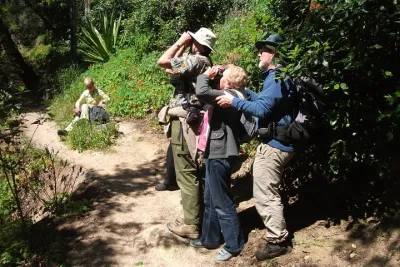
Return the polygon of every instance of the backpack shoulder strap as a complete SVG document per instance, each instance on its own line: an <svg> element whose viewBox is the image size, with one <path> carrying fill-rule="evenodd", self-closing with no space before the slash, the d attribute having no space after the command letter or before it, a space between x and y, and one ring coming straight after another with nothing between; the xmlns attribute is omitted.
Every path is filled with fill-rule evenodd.
<svg viewBox="0 0 400 267"><path fill-rule="evenodd" d="M244 95L239 90L233 89L225 89L224 92L225 94L229 94L241 99L244 100L246 99Z"/></svg>

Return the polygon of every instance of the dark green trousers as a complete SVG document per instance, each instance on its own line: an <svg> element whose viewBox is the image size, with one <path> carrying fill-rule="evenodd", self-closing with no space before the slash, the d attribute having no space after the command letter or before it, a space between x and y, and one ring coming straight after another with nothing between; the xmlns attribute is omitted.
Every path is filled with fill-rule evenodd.
<svg viewBox="0 0 400 267"><path fill-rule="evenodd" d="M183 134L179 120L171 120L171 141L177 182L181 192L181 203L183 207L184 219L185 224L200 224L200 189L196 163L192 160L185 140Z"/></svg>

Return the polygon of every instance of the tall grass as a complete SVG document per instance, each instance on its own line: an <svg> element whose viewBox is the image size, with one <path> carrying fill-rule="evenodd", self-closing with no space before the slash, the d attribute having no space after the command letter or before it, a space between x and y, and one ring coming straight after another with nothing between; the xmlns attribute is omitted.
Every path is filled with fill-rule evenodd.
<svg viewBox="0 0 400 267"><path fill-rule="evenodd" d="M88 149L102 149L107 147L112 144L117 134L117 129L115 123L102 124L92 123L85 119L81 119L74 126L73 130L68 134L66 138L67 142L72 148L77 150L81 152Z"/></svg>

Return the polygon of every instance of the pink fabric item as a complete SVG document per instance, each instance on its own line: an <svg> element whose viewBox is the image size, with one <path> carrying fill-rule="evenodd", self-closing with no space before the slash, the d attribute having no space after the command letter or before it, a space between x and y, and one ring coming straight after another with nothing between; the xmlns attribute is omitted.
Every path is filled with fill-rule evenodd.
<svg viewBox="0 0 400 267"><path fill-rule="evenodd" d="M209 121L209 114L210 110L207 110L203 117L203 121L202 124L198 141L198 150L205 152L207 144L209 134L210 130Z"/></svg>

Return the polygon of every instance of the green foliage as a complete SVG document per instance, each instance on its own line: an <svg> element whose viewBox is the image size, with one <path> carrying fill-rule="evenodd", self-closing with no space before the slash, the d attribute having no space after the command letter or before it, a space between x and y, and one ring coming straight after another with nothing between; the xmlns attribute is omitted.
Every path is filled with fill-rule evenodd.
<svg viewBox="0 0 400 267"><path fill-rule="evenodd" d="M215 48L217 52L213 57L213 60L219 64L227 64L231 63L240 66L246 71L249 76L252 87L257 89L260 83L257 52L254 45L255 41L263 39L267 34L278 31L278 25L271 13L266 7L269 0L258 0L249 5L249 10L245 12L234 11L233 15L224 23L217 25L215 30L218 34L217 42Z"/></svg>
<svg viewBox="0 0 400 267"><path fill-rule="evenodd" d="M68 40L69 36L70 23L69 18L69 0L45 1L30 1L17 0L13 1L0 1L0 12L1 16L9 27L10 31L14 36L15 40L18 40L18 44L27 47L33 46L38 36L45 34L50 34L55 37L59 41ZM26 2L30 3L30 7L26 5ZM82 5L84 4L79 2L77 3Z"/></svg>
<svg viewBox="0 0 400 267"><path fill-rule="evenodd" d="M169 85L168 78L164 71L156 65L159 54L154 52L139 58L135 48L118 51L116 56L112 56L109 62L102 64L96 64L90 67L88 71L79 76L71 85L70 88L65 88L64 92L56 97L51 106L51 113L54 114L54 118L62 128L67 126L72 119L72 111L75 101L78 99L84 88L83 83L84 78L89 76L93 78L97 87L101 89L112 98L106 109L114 116L119 116L139 118L157 110L168 102L173 90L173 86Z"/></svg>
<svg viewBox="0 0 400 267"><path fill-rule="evenodd" d="M117 133L116 125L113 123L109 123L104 125L100 125L95 123L91 123L87 120L83 119L77 122L74 126L73 130L67 135L67 142L75 149L79 151L90 149L101 149L111 145ZM51 203L48 204L51 205Z"/></svg>
<svg viewBox="0 0 400 267"><path fill-rule="evenodd" d="M45 62L51 54L55 49L52 44L48 43L45 35L42 35L38 36L32 48L33 49L23 49L22 54L24 54L27 60L30 64L36 68L38 68L45 63Z"/></svg>
<svg viewBox="0 0 400 267"><path fill-rule="evenodd" d="M56 92L61 92L65 90L71 86L72 82L76 80L84 71L84 69L80 66L76 64L71 64L71 65L65 68L58 69L55 74L55 80L53 85Z"/></svg>
<svg viewBox="0 0 400 267"><path fill-rule="evenodd" d="M117 37L118 37L121 20L121 15L118 20L114 20L114 14L113 12L109 18L107 14L103 13L102 12L98 29L94 26L93 20L89 18L86 18L85 23L81 30L82 30L82 34L80 39L83 44L82 48L80 50L84 57L85 61L92 62L107 62L114 50L117 44Z"/></svg>
<svg viewBox="0 0 400 267"><path fill-rule="evenodd" d="M30 252L27 240L25 239L21 230L21 226L18 222L11 220L7 220L2 223L0 230L0 266L12 266L21 264L23 260L27 258L30 254Z"/></svg>
<svg viewBox="0 0 400 267"><path fill-rule="evenodd" d="M120 48L129 47L134 47L135 49L136 54L141 55L143 55L149 53L153 47L152 40L152 33L146 33L138 31L130 32L126 29L123 35L123 38L121 38L121 43L120 41L119 46Z"/></svg>
<svg viewBox="0 0 400 267"><path fill-rule="evenodd" d="M132 8L130 12L125 14L126 19L122 23L127 34L128 40L132 40L129 34L138 32L146 34L151 38L152 50L159 50L167 47L176 40L178 34L187 31L195 31L202 27L212 27L213 23L218 21L222 21L234 6L243 6L243 1L222 0L200 1L187 0L169 1L148 0L150 1L135 0L131 0Z"/></svg>
<svg viewBox="0 0 400 267"><path fill-rule="evenodd" d="M161 70L156 63L159 56L159 53L152 53L145 56L134 65L128 67L126 63L125 71L128 76L126 82L116 87L118 89L112 91L111 96L110 111L119 116L124 116L140 118L150 113L155 111L167 103L173 91L173 87L168 83L167 76L164 71Z"/></svg>
<svg viewBox="0 0 400 267"><path fill-rule="evenodd" d="M252 142L242 144L241 147L241 151L250 157L254 158L255 157L256 147L260 144L259 140L255 139L251 141Z"/></svg>
<svg viewBox="0 0 400 267"><path fill-rule="evenodd" d="M4 177L1 177L0 184L0 220L2 220L8 216L11 212L15 211L16 207L16 205L14 201L13 200L13 196L11 191Z"/></svg>
<svg viewBox="0 0 400 267"><path fill-rule="evenodd" d="M32 63L35 67L36 66L45 61L50 54L52 52L53 48L51 44L46 45L40 44L30 51L30 53L28 57L28 61Z"/></svg>
<svg viewBox="0 0 400 267"><path fill-rule="evenodd" d="M280 14L279 23L286 41L281 51L286 55L289 63L285 69L292 77L307 75L314 77L324 85L328 98L324 118L326 123L323 143L312 149L300 161L310 172L319 173L329 181L338 181L356 184L360 188L357 194L364 195L357 207L367 207L370 216L388 208L394 203L392 200L382 201L383 196L388 194L390 186L379 196L369 196L372 189L385 185L395 185L394 178L398 172L398 153L392 148L399 147L400 84L398 78L400 74L397 60L394 54L398 54L398 44L399 26L398 17L400 6L396 1L387 0L383 1L359 0L355 1L310 1L310 7L308 1L294 1L274 0L266 7L276 14ZM363 177L362 182L357 177Z"/></svg>
<svg viewBox="0 0 400 267"><path fill-rule="evenodd" d="M9 28L10 32L16 35L21 44L27 46L34 44L36 39L38 35L45 33L45 29L39 18L36 15L32 14L32 10L27 7L20 1L3 1L0 4L0 14L7 24Z"/></svg>

